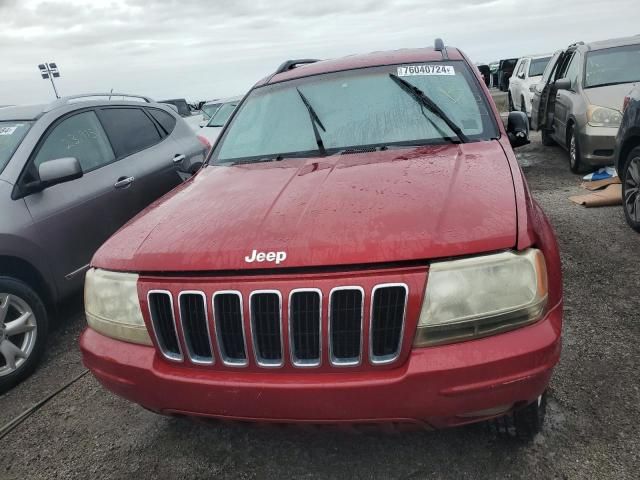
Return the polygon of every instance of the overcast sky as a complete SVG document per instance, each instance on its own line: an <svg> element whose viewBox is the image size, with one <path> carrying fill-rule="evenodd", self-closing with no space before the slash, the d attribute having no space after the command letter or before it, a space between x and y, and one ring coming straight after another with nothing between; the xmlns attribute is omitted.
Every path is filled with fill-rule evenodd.
<svg viewBox="0 0 640 480"><path fill-rule="evenodd" d="M148 95L158 99L184 97L193 100L242 94L260 78L272 72L285 59L306 57L329 58L372 51L433 45L433 37L442 37L446 44L461 47L474 61L484 62L526 54L550 52L578 40L590 41L640 33L638 0L387 0L105 0L0 0L0 104L36 103L50 100L53 95L50 84L40 78L37 63L56 61L62 74L58 84L62 94L115 90Z"/></svg>

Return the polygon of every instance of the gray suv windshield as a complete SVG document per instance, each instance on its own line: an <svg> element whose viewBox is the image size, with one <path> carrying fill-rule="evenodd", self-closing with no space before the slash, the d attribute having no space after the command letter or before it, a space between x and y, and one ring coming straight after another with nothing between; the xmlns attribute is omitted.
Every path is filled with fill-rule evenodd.
<svg viewBox="0 0 640 480"><path fill-rule="evenodd" d="M640 81L640 44L605 49L588 52L586 60L585 77L585 88L635 82Z"/></svg>
<svg viewBox="0 0 640 480"><path fill-rule="evenodd" d="M214 163L230 163L273 158L314 155L320 153L314 125L326 153L330 154L344 149L372 146L415 145L451 142L457 135L441 117L423 106L396 84L390 73L423 91L462 132L464 137L470 140L488 140L497 136L497 131L484 96L479 90L477 80L463 62L452 61L405 65L395 65L352 70L308 77L261 87L252 91L230 123L213 156ZM313 121L310 120L309 105L313 111Z"/></svg>
<svg viewBox="0 0 640 480"><path fill-rule="evenodd" d="M2 171L19 145L31 126L32 122L20 121L0 121L0 173Z"/></svg>

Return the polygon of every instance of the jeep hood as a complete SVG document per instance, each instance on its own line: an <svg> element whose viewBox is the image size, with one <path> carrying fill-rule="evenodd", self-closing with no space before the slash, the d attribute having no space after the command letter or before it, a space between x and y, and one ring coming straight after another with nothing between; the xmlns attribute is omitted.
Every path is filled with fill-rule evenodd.
<svg viewBox="0 0 640 480"><path fill-rule="evenodd" d="M113 236L95 255L92 264L105 269L144 272L232 271L236 270L353 265L422 260L480 253L515 247L517 234L516 206L512 176L506 155L498 141L402 149L232 166L208 166L193 178L150 206ZM284 262L245 262L254 250L261 252L287 252Z"/></svg>

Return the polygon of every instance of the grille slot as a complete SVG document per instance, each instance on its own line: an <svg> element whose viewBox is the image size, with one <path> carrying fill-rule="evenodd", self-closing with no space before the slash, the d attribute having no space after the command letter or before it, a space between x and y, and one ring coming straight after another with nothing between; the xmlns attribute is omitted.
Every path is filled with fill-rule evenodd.
<svg viewBox="0 0 640 480"><path fill-rule="evenodd" d="M318 366L320 362L321 342L321 290L309 290L295 290L291 292L289 300L289 327L291 358L294 365L303 367Z"/></svg>
<svg viewBox="0 0 640 480"><path fill-rule="evenodd" d="M170 292L160 291L151 291L148 295L148 302L151 321L156 338L162 354L167 358L171 360L182 361L182 354L178 339L175 322L172 298Z"/></svg>
<svg viewBox="0 0 640 480"><path fill-rule="evenodd" d="M363 313L364 291L358 287L340 287L331 291L329 312L330 346L330 354L332 365L356 365L360 363L361 355L362 321Z"/></svg>
<svg viewBox="0 0 640 480"><path fill-rule="evenodd" d="M257 363L262 366L270 366L272 367L281 366L283 362L282 345L281 316L281 297L279 291L257 291L250 294L250 304L251 324L253 336L253 345Z"/></svg>
<svg viewBox="0 0 640 480"><path fill-rule="evenodd" d="M213 363L213 356L209 329L205 294L201 292L181 292L178 298L180 310L180 314L186 347L189 358L195 363L205 363L209 364Z"/></svg>
<svg viewBox="0 0 640 480"><path fill-rule="evenodd" d="M213 308L215 324L219 350L223 361L226 365L237 366L242 366L247 365L246 347L244 329L244 321L242 301L242 297L239 292L231 291L216 292L213 297Z"/></svg>
<svg viewBox="0 0 640 480"><path fill-rule="evenodd" d="M372 363L388 363L393 361L399 356L404 325L408 286L401 284L377 285L372 293L370 336L370 355Z"/></svg>

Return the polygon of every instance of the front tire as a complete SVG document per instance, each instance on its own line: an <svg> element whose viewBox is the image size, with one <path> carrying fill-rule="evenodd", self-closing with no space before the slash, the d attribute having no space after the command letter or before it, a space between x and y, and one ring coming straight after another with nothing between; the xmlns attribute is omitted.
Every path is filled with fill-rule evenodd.
<svg viewBox="0 0 640 480"><path fill-rule="evenodd" d="M584 164L581 158L580 148L575 128L571 127L568 136L569 164L571 172L575 173L579 173L583 172L584 168Z"/></svg>
<svg viewBox="0 0 640 480"><path fill-rule="evenodd" d="M34 290L22 281L9 277L0 277L0 393L7 391L30 375L38 364L45 349L48 329L47 313L41 298Z"/></svg>
<svg viewBox="0 0 640 480"><path fill-rule="evenodd" d="M542 429L546 415L547 395L546 390L536 401L520 409L516 410L505 416L496 419L491 422L494 432L501 437L523 441L531 441Z"/></svg>
<svg viewBox="0 0 640 480"><path fill-rule="evenodd" d="M508 108L509 112L511 112L515 110L515 105L514 107L513 99L510 92L508 92Z"/></svg>
<svg viewBox="0 0 640 480"><path fill-rule="evenodd" d="M623 203L623 207L626 220L630 227L640 233L640 147L636 147L630 152L625 161L621 174Z"/></svg>

